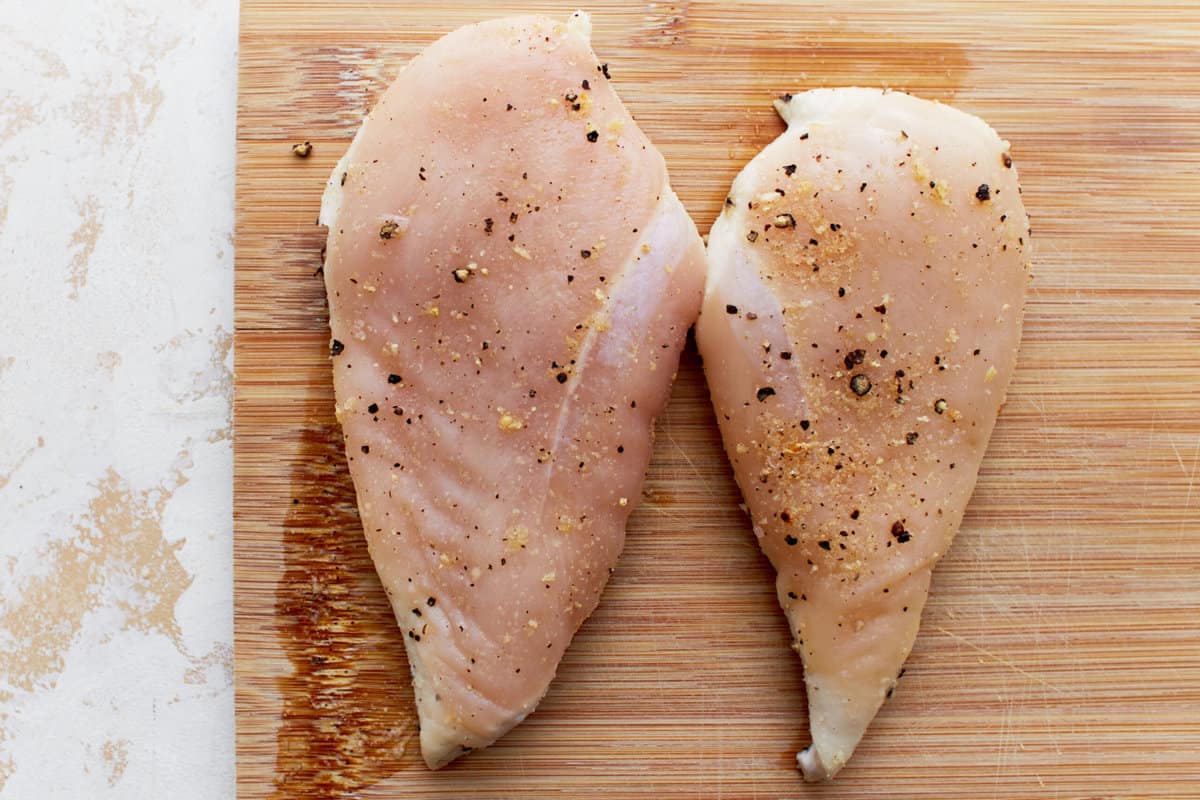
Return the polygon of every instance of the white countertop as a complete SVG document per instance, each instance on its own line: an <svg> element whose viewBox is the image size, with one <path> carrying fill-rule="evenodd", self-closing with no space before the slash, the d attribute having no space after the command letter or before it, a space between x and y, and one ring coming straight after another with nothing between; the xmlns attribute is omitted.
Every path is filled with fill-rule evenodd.
<svg viewBox="0 0 1200 800"><path fill-rule="evenodd" d="M0 775L0 798L225 798L233 796L231 432L234 139L238 8L235 0L138 0L42 3L9 1L0 26L0 322Z"/></svg>

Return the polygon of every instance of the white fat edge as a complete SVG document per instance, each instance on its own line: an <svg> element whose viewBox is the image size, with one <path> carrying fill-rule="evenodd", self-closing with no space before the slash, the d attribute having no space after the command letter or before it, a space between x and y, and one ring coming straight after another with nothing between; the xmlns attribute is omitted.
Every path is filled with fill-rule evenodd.
<svg viewBox="0 0 1200 800"><path fill-rule="evenodd" d="M872 92L877 100L882 93L878 91L854 88L843 89L816 89L776 98L773 104L778 114L790 128L794 124L811 124L818 120L826 119L850 101L862 99L862 93Z"/></svg>
<svg viewBox="0 0 1200 800"><path fill-rule="evenodd" d="M590 46L590 40L592 29L592 25L590 15L586 12L581 10L577 10L568 18L567 27L568 33L580 35Z"/></svg>
<svg viewBox="0 0 1200 800"><path fill-rule="evenodd" d="M754 196L761 164L765 162L765 157L777 143L781 143L782 135L762 149L736 176L727 195L733 204L724 203L722 211L717 217L709 231L706 248L708 267L708 278L706 282L706 300L711 293L717 291L738 247L746 245L744 239L747 215L746 203ZM743 238L739 241L740 234Z"/></svg>
<svg viewBox="0 0 1200 800"><path fill-rule="evenodd" d="M705 307L715 300L719 306L727 302L726 292L738 284L736 271L745 267L757 271L759 258L767 257L747 239L749 211L746 203L759 195L759 183L766 183L766 164L774 162L773 153L788 146L785 131L748 162L735 178L727 195L733 204L725 204L709 232L706 253L708 272L705 288ZM745 290L752 286L759 306L758 311L760 318L773 316L779 320L779 329L766 335L782 350L788 339L782 327L783 315L779 298L759 279L744 282L737 294L745 299ZM740 341L739 348L748 364L758 364L761 358L760 340L746 339ZM799 361L792 361L790 367L779 367L793 372L795 379L799 381ZM719 319L725 319L725 315L718 313Z"/></svg>
<svg viewBox="0 0 1200 800"><path fill-rule="evenodd" d="M364 119L347 150L339 160L327 181L323 194L317 223L331 229L339 213L344 193L344 188L342 184L342 175L347 173L350 165L366 126L370 119L369 113Z"/></svg>
<svg viewBox="0 0 1200 800"><path fill-rule="evenodd" d="M806 782L813 783L824 781L832 777L832 773L828 770L815 746L811 744L796 754L797 765Z"/></svg>
<svg viewBox="0 0 1200 800"><path fill-rule="evenodd" d="M705 290L706 302L709 295L717 291L727 270L731 259L730 255L736 245L733 239L734 232L739 226L737 222L740 213L735 199L735 207L726 206L714 222L708 234L706 245L706 257L708 268ZM734 189L731 187L729 197L734 198Z"/></svg>
<svg viewBox="0 0 1200 800"><path fill-rule="evenodd" d="M994 142L1007 152L1009 146L986 121L975 115L951 105L899 91L861 87L813 89L774 100L774 107L788 126L801 125L811 128L827 124L836 117L847 116L857 125L872 125L888 130L904 124L900 116L911 115L915 120L928 116L923 106L936 106L948 111L953 121L973 131L975 135ZM900 100L899 104L883 102L886 97Z"/></svg>
<svg viewBox="0 0 1200 800"><path fill-rule="evenodd" d="M615 300L619 294L618 290L630 276L640 272L667 268L670 272L680 260L680 256L689 249L688 241L693 236L699 236L694 223L668 180L663 182L660 197L646 222L640 227L641 233L616 277L610 280L612 288L608 310L614 317L632 309L636 303L631 303L623 309Z"/></svg>
<svg viewBox="0 0 1200 800"><path fill-rule="evenodd" d="M689 229L688 233L693 234L698 237L700 235L694 221L669 181L669 174L664 182L662 195L655 213L655 220L660 214L663 218L670 219L674 214ZM676 236L681 242L690 237L686 234Z"/></svg>

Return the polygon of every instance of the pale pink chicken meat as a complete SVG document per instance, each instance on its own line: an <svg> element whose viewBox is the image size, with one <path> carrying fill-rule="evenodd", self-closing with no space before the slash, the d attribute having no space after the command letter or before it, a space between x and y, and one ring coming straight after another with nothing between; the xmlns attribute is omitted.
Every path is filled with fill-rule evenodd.
<svg viewBox="0 0 1200 800"><path fill-rule="evenodd" d="M697 338L721 431L760 544L777 570L777 591L804 665L812 741L796 758L806 780L829 779L845 764L892 687L913 645L934 567L959 527L1016 361L1028 273L1028 225L1007 143L977 117L905 94L864 89L836 89L786 96L776 105L789 127L744 168L708 238L709 275Z"/></svg>
<svg viewBox="0 0 1200 800"><path fill-rule="evenodd" d="M622 547L626 519L637 503L650 454L653 421L667 401L682 344L701 302L705 266L702 241L668 183L664 161L619 101L589 43L589 19L578 13L565 23L538 17L496 20L459 29L433 44L407 65L370 114L328 184L321 219L329 228L326 268L337 408L369 549L397 617L411 664L424 758L432 769L493 741L532 711L547 690L569 640L595 606Z"/></svg>

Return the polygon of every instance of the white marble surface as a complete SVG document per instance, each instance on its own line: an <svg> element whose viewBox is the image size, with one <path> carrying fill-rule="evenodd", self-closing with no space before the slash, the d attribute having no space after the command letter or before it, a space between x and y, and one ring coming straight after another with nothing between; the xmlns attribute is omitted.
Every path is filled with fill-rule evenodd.
<svg viewBox="0 0 1200 800"><path fill-rule="evenodd" d="M236 0L147 0L44 2L0 0L0 798L222 798L234 795L231 574L232 249L237 23Z"/></svg>

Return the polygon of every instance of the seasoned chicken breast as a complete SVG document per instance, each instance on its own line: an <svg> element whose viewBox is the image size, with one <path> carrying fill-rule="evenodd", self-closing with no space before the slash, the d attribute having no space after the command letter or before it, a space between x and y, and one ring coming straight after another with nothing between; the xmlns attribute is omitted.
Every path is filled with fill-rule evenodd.
<svg viewBox="0 0 1200 800"><path fill-rule="evenodd" d="M493 741L529 714L544 694L575 631L594 608L622 547L626 520L638 500L650 453L653 421L667 400L681 347L701 302L704 268L703 242L668 184L664 161L622 105L589 44L589 18L578 13L565 23L537 17L498 20L461 28L433 44L408 65L374 108L330 179L320 219L329 227L326 270L337 408L368 546L405 638L419 713L423 756L432 769Z"/></svg>
<svg viewBox="0 0 1200 800"><path fill-rule="evenodd" d="M845 764L889 691L914 643L933 567L951 543L960 523L1016 360L1028 272L1028 224L1007 144L981 120L952 108L894 92L854 88L812 91L782 98L777 107L789 127L740 173L708 240L709 276L697 337L722 435L761 546L777 570L777 592L804 664L813 743L797 757L808 780L829 779Z"/></svg>

